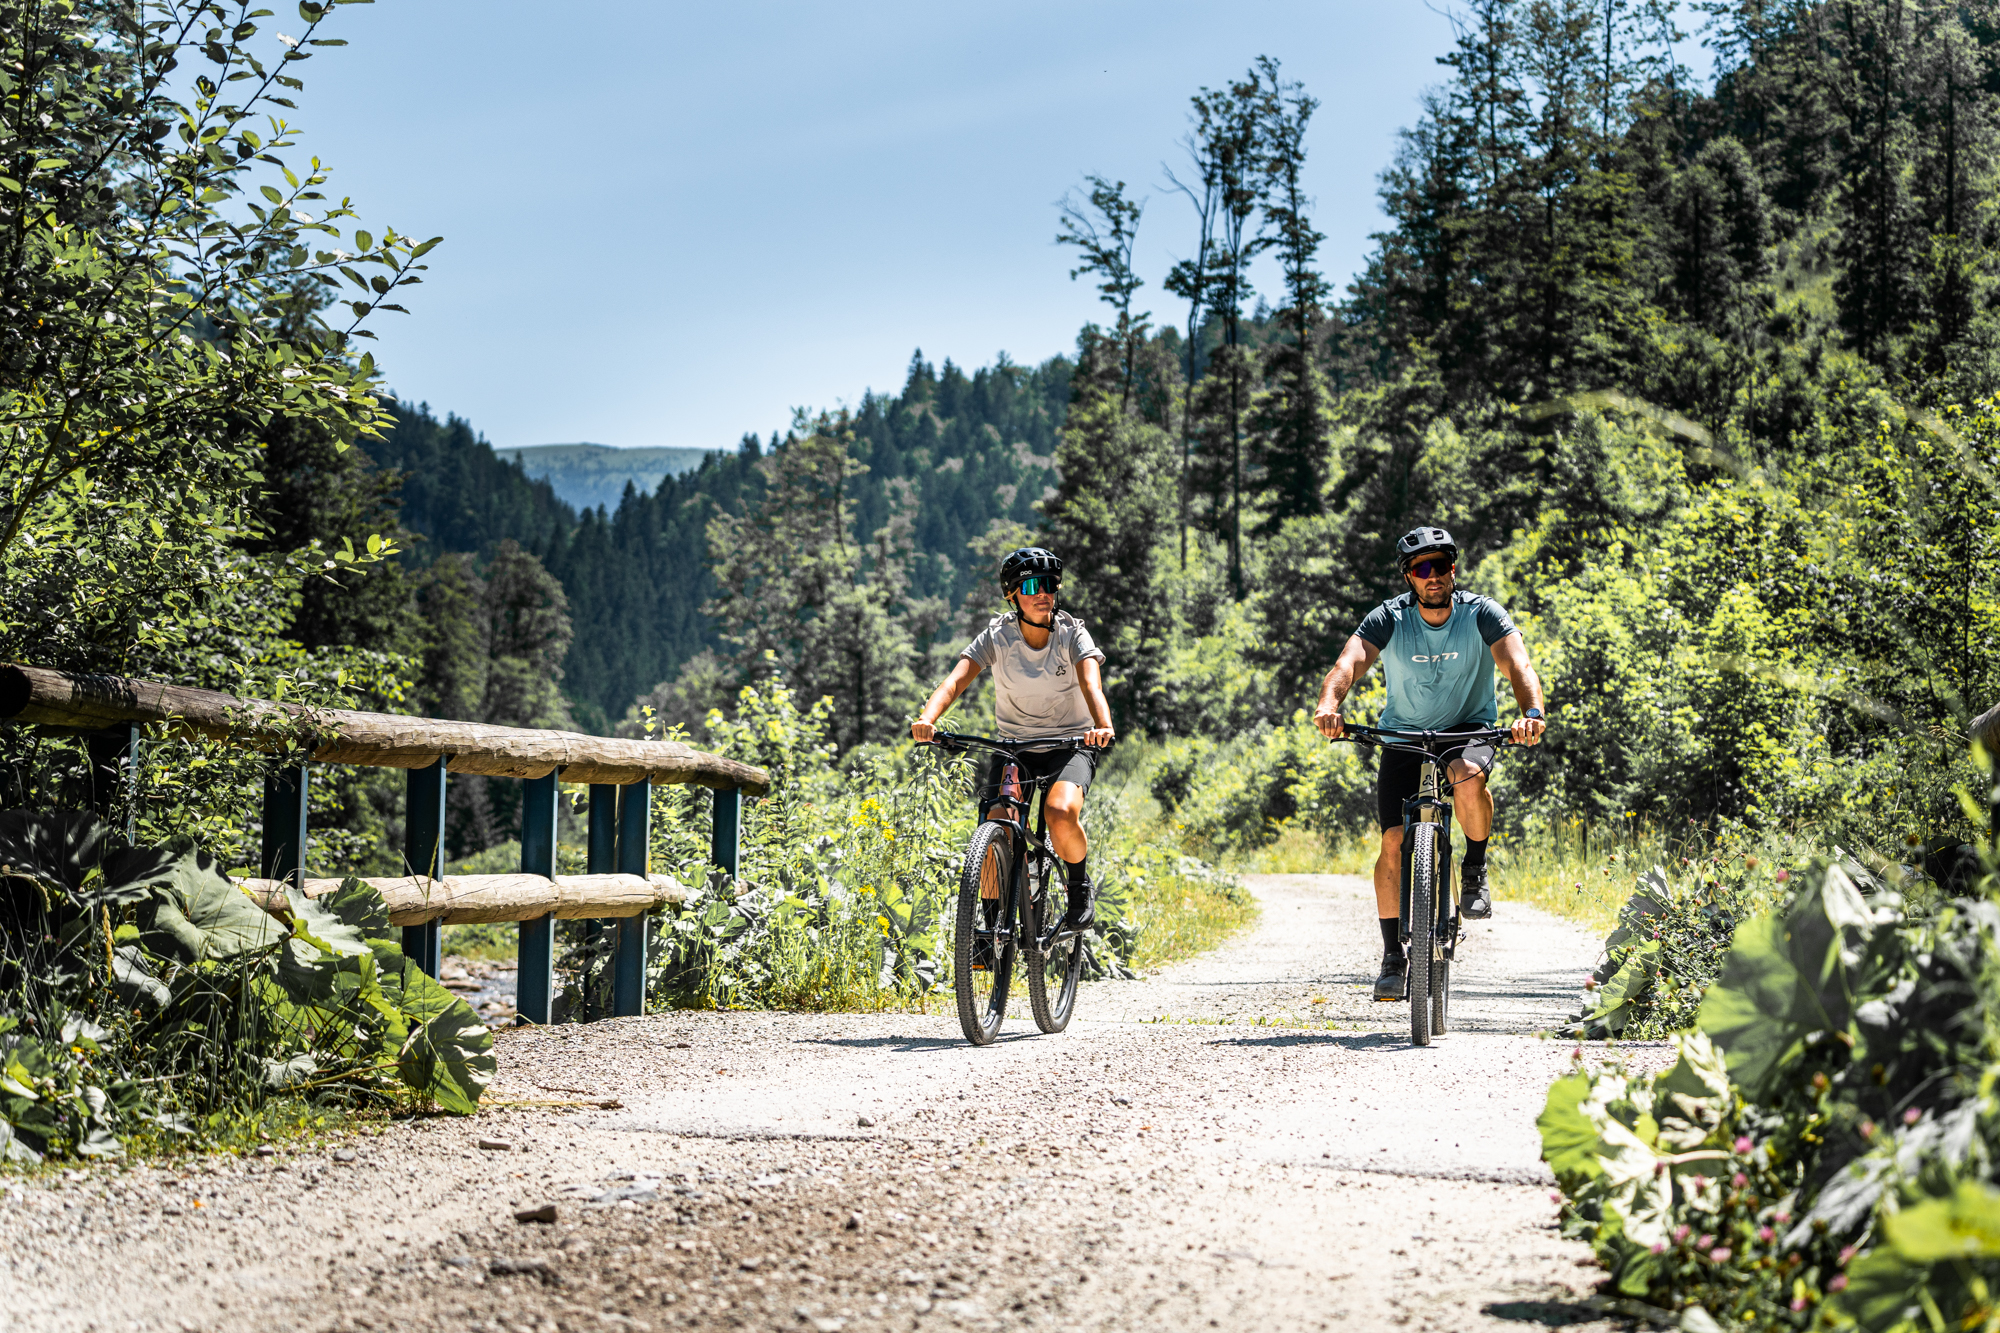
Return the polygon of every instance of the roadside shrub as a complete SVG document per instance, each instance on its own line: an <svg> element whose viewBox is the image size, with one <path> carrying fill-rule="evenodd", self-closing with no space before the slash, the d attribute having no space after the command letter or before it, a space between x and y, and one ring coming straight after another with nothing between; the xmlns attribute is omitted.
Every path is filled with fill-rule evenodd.
<svg viewBox="0 0 2000 1333"><path fill-rule="evenodd" d="M1993 1326L2000 1275L1994 1154L2000 1057L1995 1021L2000 975L2000 911L1987 901L1959 900L1926 917L1908 911L1890 886L1850 861L1822 857L1797 872L1798 896L1786 909L1742 921L1698 1012L1698 1031L1675 1038L1680 1060L1665 1074L1644 1078L1624 1068L1577 1069L1554 1086L1540 1121L1545 1155L1562 1186L1564 1228L1591 1244L1614 1292L1670 1310L1699 1306L1729 1322L1760 1327L1848 1326L1876 1333Z"/></svg>
<svg viewBox="0 0 2000 1333"><path fill-rule="evenodd" d="M1583 1039L1658 1039L1690 1028L1738 925L1749 917L1774 910L1791 897L1783 839L1752 839L1740 830L1726 829L1706 850L1692 847L1670 867L1660 863L1641 874L1604 946L1605 958L1588 980L1576 1034Z"/></svg>
<svg viewBox="0 0 2000 1333"><path fill-rule="evenodd" d="M1328 839L1373 819L1373 763L1353 745L1333 745L1320 736L1306 710L1297 710L1283 726L1260 724L1236 739L1224 743L1169 742L1155 764L1149 784L1184 846L1214 855L1248 852L1274 841L1293 821Z"/></svg>
<svg viewBox="0 0 2000 1333"><path fill-rule="evenodd" d="M317 900L288 889L277 916L250 899L200 850L124 846L91 814L0 811L0 1159L117 1154L135 1134L216 1138L275 1095L341 1103L404 1101L470 1114L494 1070L490 1035L468 1006L403 957L381 896L358 879Z"/></svg>

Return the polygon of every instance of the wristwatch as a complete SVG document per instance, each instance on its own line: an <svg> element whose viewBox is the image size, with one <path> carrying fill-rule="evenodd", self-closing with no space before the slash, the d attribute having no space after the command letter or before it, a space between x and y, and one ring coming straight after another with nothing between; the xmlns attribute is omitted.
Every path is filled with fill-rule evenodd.
<svg viewBox="0 0 2000 1333"><path fill-rule="evenodd" d="M1523 717L1527 719L1542 720L1544 716L1542 708L1534 707L1524 711Z"/></svg>

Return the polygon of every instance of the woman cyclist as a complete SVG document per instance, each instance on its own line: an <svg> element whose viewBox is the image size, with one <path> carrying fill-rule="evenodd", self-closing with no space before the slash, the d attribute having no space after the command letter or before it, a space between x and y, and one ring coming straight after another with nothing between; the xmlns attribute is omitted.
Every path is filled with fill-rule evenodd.
<svg viewBox="0 0 2000 1333"><path fill-rule="evenodd" d="M914 740L931 741L936 723L983 669L994 672L997 732L1002 741L1026 741L1083 736L1086 746L1108 747L1115 735L1101 675L1104 656L1081 621L1056 607L1063 561L1044 547L1025 547L1007 554L1000 567L1000 587L1012 610L994 617L963 651L950 674L940 684L910 728ZM1054 776L1043 803L1050 841L1066 865L1068 902L1061 930L1082 930L1094 922L1094 892L1087 868L1088 841L1080 823L1085 794L1093 778L1098 752L1057 750L1024 753L1017 759L1023 784ZM998 796L1004 756L995 755L981 794L981 806L993 819L1002 813L990 808Z"/></svg>

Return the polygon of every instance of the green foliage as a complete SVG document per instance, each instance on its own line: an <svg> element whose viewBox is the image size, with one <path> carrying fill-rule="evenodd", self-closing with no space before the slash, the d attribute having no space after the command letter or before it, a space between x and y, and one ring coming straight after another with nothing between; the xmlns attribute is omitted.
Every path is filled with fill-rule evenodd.
<svg viewBox="0 0 2000 1333"><path fill-rule="evenodd" d="M1690 1027L1740 922L1769 912L1786 899L1790 872L1781 859L1787 850L1774 840L1751 840L1738 831L1726 831L1706 845L1691 845L1672 867L1656 864L1641 875L1604 946L1605 959L1586 982L1586 1006L1576 1033L1581 1038L1659 1039Z"/></svg>
<svg viewBox="0 0 2000 1333"><path fill-rule="evenodd" d="M1683 1057L1671 1072L1651 1078L1581 1068L1554 1087L1541 1123L1545 1153L1563 1188L1568 1231L1589 1240L1618 1290L1670 1309L1691 1305L1758 1326L1805 1327L1822 1316L1830 1325L1880 1331L1984 1326L1991 1316L2000 1255L1990 1241L2000 1028L1995 1025L2000 916L1987 901L1952 903L1928 917L1910 913L1883 881L1838 858L1814 862L1798 875L1799 893L1779 912L1743 920L1698 1013L1699 1032L1675 1038Z"/></svg>
<svg viewBox="0 0 2000 1333"><path fill-rule="evenodd" d="M226 1136L234 1122L280 1094L324 1102L411 1101L469 1115L492 1074L491 1036L468 1008L403 956L379 894L356 879L316 901L289 889L283 920L252 901L203 852L124 847L94 818L77 812L37 813L0 811L0 910L6 929L0 955L0 1057L0 1154L28 1161L51 1155L118 1153L133 1135Z"/></svg>

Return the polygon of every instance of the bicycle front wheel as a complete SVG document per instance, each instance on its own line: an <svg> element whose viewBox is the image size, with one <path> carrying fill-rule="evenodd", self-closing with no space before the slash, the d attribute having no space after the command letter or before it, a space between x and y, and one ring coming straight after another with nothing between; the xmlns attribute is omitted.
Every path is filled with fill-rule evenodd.
<svg viewBox="0 0 2000 1333"><path fill-rule="evenodd" d="M1412 839L1410 860L1409 927L1407 994L1410 1007L1412 1043L1426 1047L1431 1041L1433 1012L1432 1007L1436 940L1438 865L1437 824L1417 823L1408 830Z"/></svg>
<svg viewBox="0 0 2000 1333"><path fill-rule="evenodd" d="M1060 922L1065 910L1055 902L1057 886L1045 867L1038 867L1030 874L1033 880L1028 917L1030 944L1026 958L1029 996L1035 1020L1040 1031L1051 1034L1063 1031L1072 1016L1084 957L1084 947L1081 933L1043 947L1041 940Z"/></svg>
<svg viewBox="0 0 2000 1333"><path fill-rule="evenodd" d="M983 1046L996 1039L1004 1019L1016 946L1007 909L1011 900L1014 853L1011 830L1001 823L982 822L970 841L962 870L955 922L953 972L958 1011L964 1033L973 1044Z"/></svg>
<svg viewBox="0 0 2000 1333"><path fill-rule="evenodd" d="M1432 1030L1434 1035L1446 1035L1448 1028L1451 963L1449 959L1439 959L1434 965L1431 985L1432 995Z"/></svg>

